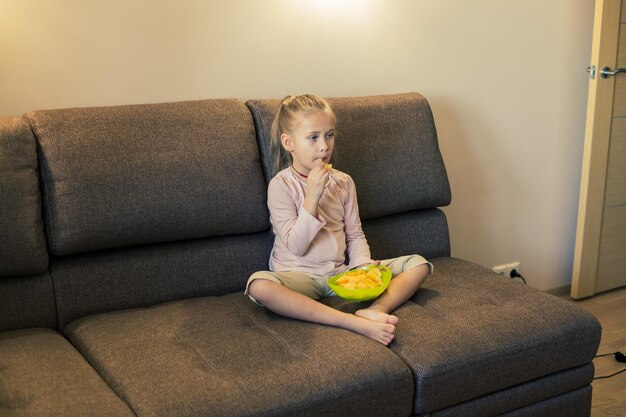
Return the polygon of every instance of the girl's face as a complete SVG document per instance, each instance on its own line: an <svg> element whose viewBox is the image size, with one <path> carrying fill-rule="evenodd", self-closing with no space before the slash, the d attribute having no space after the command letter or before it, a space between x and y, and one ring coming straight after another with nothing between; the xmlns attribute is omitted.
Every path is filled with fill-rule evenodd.
<svg viewBox="0 0 626 417"><path fill-rule="evenodd" d="M300 112L294 124L292 131L288 133L283 133L281 140L283 146L292 156L294 168L302 174L308 175L312 168L323 163L328 163L332 155L334 147L334 140L336 123L334 115L328 111L317 111L315 112Z"/></svg>

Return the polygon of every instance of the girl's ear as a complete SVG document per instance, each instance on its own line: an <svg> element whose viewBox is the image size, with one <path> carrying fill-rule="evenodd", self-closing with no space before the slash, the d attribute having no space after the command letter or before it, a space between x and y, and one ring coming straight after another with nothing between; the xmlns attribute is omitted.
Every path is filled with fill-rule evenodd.
<svg viewBox="0 0 626 417"><path fill-rule="evenodd" d="M281 143L285 150L289 151L287 152L292 152L293 150L293 144L291 139L286 133L282 133L280 139L281 139Z"/></svg>

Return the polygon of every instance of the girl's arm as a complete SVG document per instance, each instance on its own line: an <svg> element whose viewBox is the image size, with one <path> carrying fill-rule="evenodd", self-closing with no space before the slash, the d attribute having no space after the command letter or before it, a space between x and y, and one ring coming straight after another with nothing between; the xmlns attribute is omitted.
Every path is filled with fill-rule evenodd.
<svg viewBox="0 0 626 417"><path fill-rule="evenodd" d="M268 190L268 205L276 238L281 240L292 254L299 256L303 256L307 251L312 241L325 224L325 221L318 216L314 216L305 209L299 210L297 208L299 203L294 190L290 190L284 183L277 181L271 181Z"/></svg>
<svg viewBox="0 0 626 417"><path fill-rule="evenodd" d="M370 249L361 225L357 200L355 184L350 177L347 188L347 197L344 204L345 210L344 225L345 229L347 249L349 260L349 267L352 268L366 264L375 263L371 258Z"/></svg>

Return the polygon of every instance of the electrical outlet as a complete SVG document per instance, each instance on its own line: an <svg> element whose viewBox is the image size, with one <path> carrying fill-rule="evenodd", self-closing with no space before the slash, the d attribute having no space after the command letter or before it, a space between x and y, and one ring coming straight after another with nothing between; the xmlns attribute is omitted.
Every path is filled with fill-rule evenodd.
<svg viewBox="0 0 626 417"><path fill-rule="evenodd" d="M510 278L511 276L511 272L514 270L520 271L520 261L510 263L496 266L493 267L493 271L505 277Z"/></svg>

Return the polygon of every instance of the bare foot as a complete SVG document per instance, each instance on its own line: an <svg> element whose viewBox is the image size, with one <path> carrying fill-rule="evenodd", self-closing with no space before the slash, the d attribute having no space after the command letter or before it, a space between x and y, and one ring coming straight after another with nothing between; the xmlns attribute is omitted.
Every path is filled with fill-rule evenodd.
<svg viewBox="0 0 626 417"><path fill-rule="evenodd" d="M382 311L370 308L369 308L359 310L354 313L356 316L364 318L369 320L378 322L391 324L395 325L399 323L399 317L386 313Z"/></svg>
<svg viewBox="0 0 626 417"><path fill-rule="evenodd" d="M387 323L383 323L362 318L357 316L353 316L356 320L354 321L353 330L362 335L366 336L387 346L395 337L395 325Z"/></svg>

